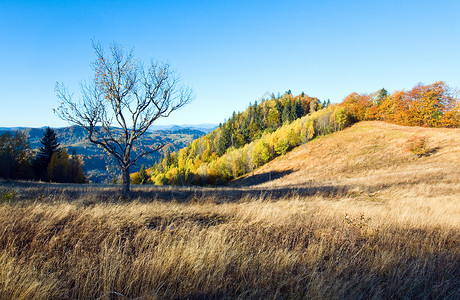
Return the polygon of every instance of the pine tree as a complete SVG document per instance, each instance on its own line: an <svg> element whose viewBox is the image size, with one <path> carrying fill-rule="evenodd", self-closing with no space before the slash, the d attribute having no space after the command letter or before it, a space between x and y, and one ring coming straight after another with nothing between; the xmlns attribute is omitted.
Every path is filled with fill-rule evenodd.
<svg viewBox="0 0 460 300"><path fill-rule="evenodd" d="M258 106L256 102L254 110L254 121L258 126L259 129L262 129L264 124L264 118L263 116L261 107Z"/></svg>
<svg viewBox="0 0 460 300"><path fill-rule="evenodd" d="M303 108L301 99L298 99L296 102L296 107L298 118L302 117L306 115L306 113Z"/></svg>
<svg viewBox="0 0 460 300"><path fill-rule="evenodd" d="M217 150L217 154L221 157L232 144L232 133L231 129L228 124L224 124L221 128L221 133L220 137L218 141Z"/></svg>
<svg viewBox="0 0 460 300"><path fill-rule="evenodd" d="M275 107L280 114L281 114L283 110L283 106L281 101L279 100L275 100ZM281 115L280 116L281 118Z"/></svg>
<svg viewBox="0 0 460 300"><path fill-rule="evenodd" d="M164 169L167 170L168 170L168 168L172 165L171 154L170 150L168 148L165 153L163 163L164 161Z"/></svg>
<svg viewBox="0 0 460 300"><path fill-rule="evenodd" d="M375 100L375 104L380 105L384 98L386 98L388 95L388 93L386 89L382 88L383 89L380 89L377 93Z"/></svg>
<svg viewBox="0 0 460 300"><path fill-rule="evenodd" d="M146 184L149 178L149 177L146 171L144 164L142 164L140 170L139 174L140 180L140 184L143 185L141 184Z"/></svg>
<svg viewBox="0 0 460 300"><path fill-rule="evenodd" d="M282 123L284 124L289 123L291 118L290 119L291 109L291 101L287 100L285 104L282 113Z"/></svg>
<svg viewBox="0 0 460 300"><path fill-rule="evenodd" d="M37 154L33 163L34 169L37 179L44 180L48 180L47 173L48 164L49 164L54 153L59 153L60 151L59 146L61 145L57 141L56 135L53 129L47 127L41 140L40 141L42 145Z"/></svg>
<svg viewBox="0 0 460 300"><path fill-rule="evenodd" d="M291 122L295 120L300 117L301 117L300 111L301 107L299 102L298 101L294 101L291 106L289 117L289 121Z"/></svg>

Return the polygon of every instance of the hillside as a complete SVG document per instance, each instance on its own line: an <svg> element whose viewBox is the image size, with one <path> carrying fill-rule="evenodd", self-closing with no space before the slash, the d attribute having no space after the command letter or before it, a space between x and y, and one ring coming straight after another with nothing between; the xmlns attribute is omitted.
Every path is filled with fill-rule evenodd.
<svg viewBox="0 0 460 300"><path fill-rule="evenodd" d="M460 102L454 89L441 81L428 85L418 84L408 91L396 91L389 94L384 88L371 94L350 93L340 104L332 105L307 96L303 93L295 97L288 92L281 97L250 105L244 113L234 114L228 121L209 134L193 142L187 147L164 158L161 163L156 165L147 172L148 182L160 185L214 185L225 184L246 174L254 174L253 170L288 152L299 145L307 143L316 137L327 135L363 121L382 121L403 126L420 126L433 128L460 128ZM293 169L268 171L268 176L263 176L263 171L256 176L244 181L243 185L280 178L300 167L294 162ZM373 152L379 150L372 143L366 151ZM134 174L133 182L137 182L138 174ZM432 154L437 150L436 146L432 150ZM392 162L391 158L385 162Z"/></svg>
<svg viewBox="0 0 460 300"><path fill-rule="evenodd" d="M400 126L377 121L367 121L358 123L342 131L319 137L274 160L254 171L254 176L250 175L242 177L232 182L232 186L252 186L260 188L279 187L304 188L315 189L323 193L337 193L346 192L355 196L380 200L387 198L427 196L432 197L439 195L446 197L460 196L460 129L431 128ZM407 149L408 139L413 136L424 136L428 138L428 154L417 159Z"/></svg>
<svg viewBox="0 0 460 300"><path fill-rule="evenodd" d="M302 125L313 126L312 121L307 116L312 115L318 116L317 111L322 111L328 113L327 117L328 121L332 113L330 103L325 101L321 103L317 98L310 97L304 93L294 96L289 91L277 98L273 95L271 99L263 99L261 103L250 104L244 112L233 112L232 116L217 128L204 136L195 140L186 147L176 152L166 154L160 163L156 164L147 170L148 182L158 185L214 185L224 184L233 179L272 159L274 156L282 154L296 146L301 142L305 142L308 136L312 137L316 132L323 133L325 127L324 122L318 123L313 132L307 136L307 127L302 127L299 120L310 120L308 124L303 121ZM139 173L132 173L131 179L133 183L139 183ZM275 136L276 141L267 142L267 136ZM268 147L272 148L269 154L261 152L269 151ZM332 127L327 129L328 133L333 130ZM254 143L258 143L253 150Z"/></svg>

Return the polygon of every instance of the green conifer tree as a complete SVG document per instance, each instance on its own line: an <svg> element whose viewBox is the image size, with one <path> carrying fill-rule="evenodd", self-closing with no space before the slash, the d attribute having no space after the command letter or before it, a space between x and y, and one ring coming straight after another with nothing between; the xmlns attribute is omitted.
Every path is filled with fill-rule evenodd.
<svg viewBox="0 0 460 300"><path fill-rule="evenodd" d="M142 164L140 170L139 174L140 180L140 184L143 185L141 184L146 184L149 178L148 173L147 175L146 169L144 165L145 164Z"/></svg>
<svg viewBox="0 0 460 300"><path fill-rule="evenodd" d="M221 157L232 144L232 132L230 127L228 123L221 126L221 133L217 146L217 154Z"/></svg>
<svg viewBox="0 0 460 300"><path fill-rule="evenodd" d="M33 165L35 174L37 179L42 180L48 180L47 171L48 166L54 153L60 153L59 145L56 135L53 129L47 127L41 140L40 141L42 145L37 154L34 160Z"/></svg>
<svg viewBox="0 0 460 300"><path fill-rule="evenodd" d="M380 105L380 104L383 100L385 98L388 96L388 93L386 89L382 88L383 89L380 89L377 93L375 100L375 104Z"/></svg>
<svg viewBox="0 0 460 300"><path fill-rule="evenodd" d="M291 101L288 100L284 105L284 107L282 113L282 123L285 124L289 123L291 118L290 119L291 109Z"/></svg>
<svg viewBox="0 0 460 300"><path fill-rule="evenodd" d="M298 101L294 101L291 106L289 117L289 121L291 122L302 116L299 114L300 108L300 103Z"/></svg>

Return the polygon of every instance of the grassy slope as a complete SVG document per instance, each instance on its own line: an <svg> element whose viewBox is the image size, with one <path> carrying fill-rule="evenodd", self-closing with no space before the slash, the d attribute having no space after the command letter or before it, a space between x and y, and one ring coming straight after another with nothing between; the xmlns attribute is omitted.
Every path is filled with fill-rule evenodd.
<svg viewBox="0 0 460 300"><path fill-rule="evenodd" d="M154 196L159 187L137 187L138 202L111 202L105 189L93 186L72 195L63 191L83 188L62 184L62 193L50 192L60 185L3 185L18 190L18 203L0 205L0 299L88 298L121 299L116 292L129 298L144 297L148 299L182 298L299 299L304 298L323 299L456 298L460 293L460 180L459 172L460 130L402 127L376 122L365 122L338 133L316 139L259 169L253 178L259 179L258 186L239 189L238 193L256 191L313 190L315 195L288 195L270 199L267 193L260 196L241 196L240 201L229 201L224 191L211 197L198 195L189 202L161 201L163 196ZM407 138L415 133L430 137L430 148L437 149L431 155L416 160L404 150ZM268 171L290 174L270 182L262 182ZM234 184L245 184L244 178Z"/></svg>
<svg viewBox="0 0 460 300"><path fill-rule="evenodd" d="M401 192L401 187L406 192L415 186L424 197L433 194L451 194L460 181L460 129L428 128L400 126L381 122L374 121L359 123L343 131L320 137L295 149L284 156L278 158L255 171L254 175L263 180L251 182L252 186L269 188L286 186L291 187L300 186L304 187L329 185L340 186L352 186L366 190L381 191L392 187ZM415 159L412 153L406 150L407 140L414 135L428 137L428 155ZM268 172L289 174L278 179L267 182L262 174L268 174ZM251 181L251 174L234 182L234 186L245 184L245 180Z"/></svg>

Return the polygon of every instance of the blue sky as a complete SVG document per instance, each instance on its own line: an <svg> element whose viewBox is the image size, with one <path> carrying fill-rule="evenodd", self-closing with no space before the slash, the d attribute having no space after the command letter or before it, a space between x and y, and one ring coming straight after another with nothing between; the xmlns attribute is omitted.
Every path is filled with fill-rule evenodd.
<svg viewBox="0 0 460 300"><path fill-rule="evenodd" d="M338 102L351 92L373 92L383 87L390 91L410 88L419 82L430 83L441 80L453 87L460 87L460 1L426 1L422 0L374 1L204 1L0 1L0 127L23 126L67 126L51 111L58 105L54 90L55 81L63 82L78 96L78 83L91 76L90 63L95 59L90 40L95 37L106 49L110 42L122 43L126 48L134 48L136 57L148 62L152 59L168 62L182 75L183 81L195 90L196 100L167 119L160 119L156 124L220 123L234 111L241 111L267 92L282 93L290 89L295 95L303 91L311 96Z"/></svg>

